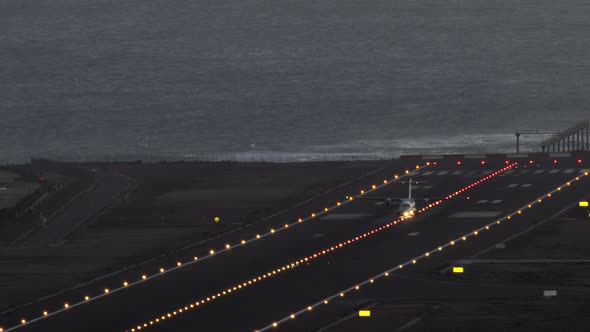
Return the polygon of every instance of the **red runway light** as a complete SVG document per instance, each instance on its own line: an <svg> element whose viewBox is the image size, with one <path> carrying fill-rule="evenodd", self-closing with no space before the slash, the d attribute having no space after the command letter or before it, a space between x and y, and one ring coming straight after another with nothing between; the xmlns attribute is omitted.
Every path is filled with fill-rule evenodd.
<svg viewBox="0 0 590 332"><path fill-rule="evenodd" d="M579 159L577 161L579 164L583 162L581 161L583 160Z"/></svg>
<svg viewBox="0 0 590 332"><path fill-rule="evenodd" d="M485 165L486 161L485 163L485 160L482 160L481 163L481 165Z"/></svg>
<svg viewBox="0 0 590 332"><path fill-rule="evenodd" d="M555 159L553 161L554 164L557 164L558 161Z"/></svg>
<svg viewBox="0 0 590 332"><path fill-rule="evenodd" d="M533 164L533 160L529 160L529 164Z"/></svg>
<svg viewBox="0 0 590 332"><path fill-rule="evenodd" d="M457 165L461 165L461 161L457 161Z"/></svg>

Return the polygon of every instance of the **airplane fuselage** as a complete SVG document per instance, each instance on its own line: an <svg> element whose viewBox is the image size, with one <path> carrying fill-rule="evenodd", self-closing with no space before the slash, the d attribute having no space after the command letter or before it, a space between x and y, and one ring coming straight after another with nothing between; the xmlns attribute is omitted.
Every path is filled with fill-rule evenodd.
<svg viewBox="0 0 590 332"><path fill-rule="evenodd" d="M416 203L414 199L402 199L400 203L399 207L397 211L398 215L407 217L412 216L415 214L416 210Z"/></svg>

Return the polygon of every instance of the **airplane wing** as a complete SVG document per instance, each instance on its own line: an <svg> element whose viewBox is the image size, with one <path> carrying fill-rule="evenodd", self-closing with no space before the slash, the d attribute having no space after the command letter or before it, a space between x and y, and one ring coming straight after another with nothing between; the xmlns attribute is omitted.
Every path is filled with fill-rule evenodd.
<svg viewBox="0 0 590 332"><path fill-rule="evenodd" d="M412 198L416 201L426 201L445 200L461 199L465 199L469 200L470 198L469 196L465 196L463 197L454 197L450 198L444 197L438 197L420 198Z"/></svg>
<svg viewBox="0 0 590 332"><path fill-rule="evenodd" d="M381 197L356 197L356 199L370 200L387 201L401 201L402 199L403 198L399 198Z"/></svg>

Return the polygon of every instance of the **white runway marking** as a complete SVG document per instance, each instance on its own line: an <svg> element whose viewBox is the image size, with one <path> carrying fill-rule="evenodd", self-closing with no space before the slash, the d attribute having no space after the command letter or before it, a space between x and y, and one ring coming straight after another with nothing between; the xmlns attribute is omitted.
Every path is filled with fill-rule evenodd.
<svg viewBox="0 0 590 332"><path fill-rule="evenodd" d="M482 172L482 175L487 175L493 172L491 171L493 170L486 170Z"/></svg>
<svg viewBox="0 0 590 332"><path fill-rule="evenodd" d="M466 211L462 212L458 212L451 215L450 216L450 217L459 218L481 218L494 217L502 213L501 211Z"/></svg>
<svg viewBox="0 0 590 332"><path fill-rule="evenodd" d="M449 173L449 171L441 171L436 174L437 175L445 175Z"/></svg>
<svg viewBox="0 0 590 332"><path fill-rule="evenodd" d="M506 187L511 188L518 186L518 184L511 184Z"/></svg>
<svg viewBox="0 0 590 332"><path fill-rule="evenodd" d="M524 184L520 186L526 188L527 188L533 185L531 184Z"/></svg>
<svg viewBox="0 0 590 332"><path fill-rule="evenodd" d="M435 172L429 171L427 172L426 172L421 175L426 176L433 174Z"/></svg>
<svg viewBox="0 0 590 332"><path fill-rule="evenodd" d="M503 201L501 200L494 200L489 203L497 204Z"/></svg>
<svg viewBox="0 0 590 332"><path fill-rule="evenodd" d="M478 175L479 171L470 171L466 174L464 175L466 176L471 176Z"/></svg>
<svg viewBox="0 0 590 332"><path fill-rule="evenodd" d="M319 238L324 236L324 234L322 234L316 233L312 235L312 238Z"/></svg>
<svg viewBox="0 0 590 332"><path fill-rule="evenodd" d="M575 169L567 169L569 170L565 170L564 173L571 173L575 171Z"/></svg>
<svg viewBox="0 0 590 332"><path fill-rule="evenodd" d="M338 214L334 213L336 214L331 214L326 216L321 219L324 220L345 220L358 219L362 219L366 218L371 215L363 213L346 213Z"/></svg>
<svg viewBox="0 0 590 332"><path fill-rule="evenodd" d="M458 175L464 172L465 171L456 171L450 174L451 175Z"/></svg>
<svg viewBox="0 0 590 332"><path fill-rule="evenodd" d="M417 232L411 232L413 233L409 233L408 236L415 236L421 233Z"/></svg>
<svg viewBox="0 0 590 332"><path fill-rule="evenodd" d="M432 185L428 185L423 187L424 189L428 189L432 188Z"/></svg>
<svg viewBox="0 0 590 332"><path fill-rule="evenodd" d="M385 204L385 202L381 201L379 201L373 204L376 205L376 206Z"/></svg>
<svg viewBox="0 0 590 332"><path fill-rule="evenodd" d="M479 204L482 204L488 202L488 200L480 200L475 203Z"/></svg>
<svg viewBox="0 0 590 332"><path fill-rule="evenodd" d="M538 170L533 173L535 174L540 174L546 171L544 170Z"/></svg>
<svg viewBox="0 0 590 332"><path fill-rule="evenodd" d="M556 169L554 170L552 170L547 173L551 174L554 174L559 172L561 170Z"/></svg>

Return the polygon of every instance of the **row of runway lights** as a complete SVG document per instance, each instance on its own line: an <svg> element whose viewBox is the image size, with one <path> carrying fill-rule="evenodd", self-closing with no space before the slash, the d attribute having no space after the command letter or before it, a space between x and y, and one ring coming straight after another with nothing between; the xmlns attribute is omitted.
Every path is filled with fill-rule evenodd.
<svg viewBox="0 0 590 332"><path fill-rule="evenodd" d="M266 279L299 266L336 250L347 246L375 234L403 221L411 218L402 216L397 219L382 226L366 232L353 238L341 242L333 246L320 250L315 253L291 262L273 270L255 277L249 280L239 283L224 290L198 300L192 303L166 313L147 321L127 330L133 332L139 331L191 310L196 309L223 296L229 295L238 290L242 289ZM515 163L490 174L483 178L460 189L445 197L446 201L479 184L490 179L515 166ZM438 205L444 201L442 199L434 202L417 211L419 213L423 212Z"/></svg>
<svg viewBox="0 0 590 332"><path fill-rule="evenodd" d="M94 296L85 295L83 300L76 303L64 303L63 307L51 312L47 311L43 311L41 316L28 320L24 318L21 319L20 324L7 329L0 328L0 332L8 332L49 317L69 310L73 308L90 302L152 279L195 263L208 259L217 255L245 245L249 243L283 231L293 226L316 218L350 202L357 198L377 190L400 179L411 175L416 170L432 165L428 162L421 166L416 164L414 171L405 170L403 175L394 175L392 180L384 179L380 185L372 184L370 189L364 190L360 190L360 194L356 196L347 196L346 200L337 202L333 206L324 208L322 211L312 214L305 218L298 218L297 221L287 224L277 229L271 228L267 233L261 234L256 234L256 236L248 240L242 240L234 245L226 244L223 249L217 250L211 249L206 256L202 257L194 256L192 261L186 262L176 262L176 265L170 268L160 267L159 273L151 275L142 274L139 280L133 282L123 281L121 286L113 289L109 288L104 288L102 293Z"/></svg>
<svg viewBox="0 0 590 332"><path fill-rule="evenodd" d="M293 319L302 314L311 311L318 306L329 304L332 300L343 297L350 292L359 291L362 286L373 284L376 280L386 278L393 272L402 269L407 266L415 265L421 259L426 258L435 253L440 252L444 249L466 240L471 237L475 237L483 231L489 230L494 226L500 225L503 222L511 220L514 217L522 214L525 209L530 209L535 205L542 203L544 199L549 199L554 194L569 186L575 181L578 181L582 178L578 176L560 186L532 201L506 216L481 227L473 231L447 243L385 271L361 282L355 285L330 296L305 308L293 313L254 332L263 332L268 330L277 328L280 324ZM588 172L584 172L584 176L588 176Z"/></svg>

